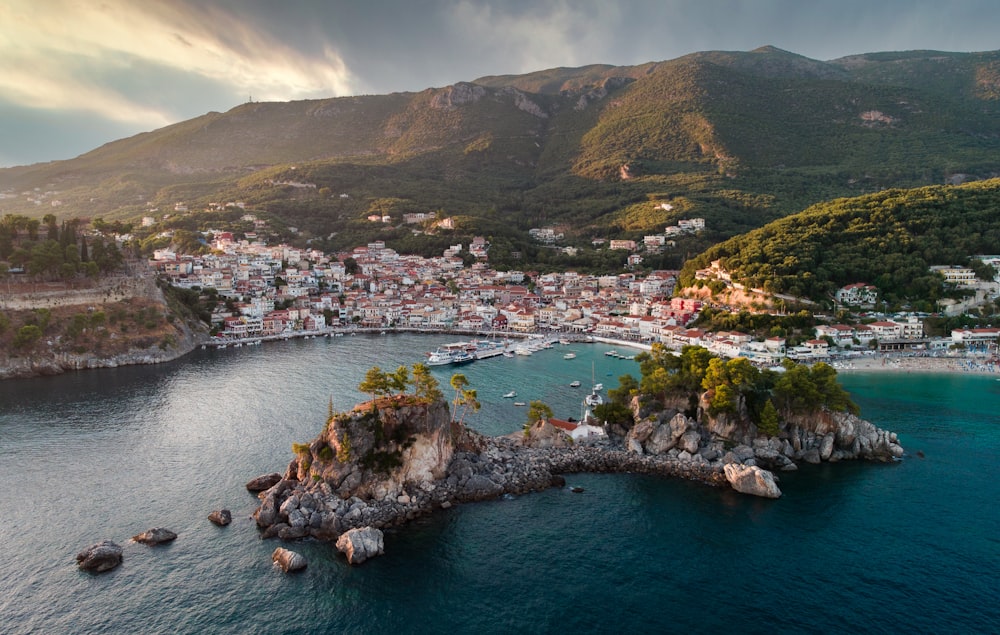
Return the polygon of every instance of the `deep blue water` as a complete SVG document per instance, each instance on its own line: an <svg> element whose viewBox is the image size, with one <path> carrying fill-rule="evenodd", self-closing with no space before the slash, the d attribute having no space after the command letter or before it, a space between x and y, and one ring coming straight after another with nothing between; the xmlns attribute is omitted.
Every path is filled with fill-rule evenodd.
<svg viewBox="0 0 1000 635"><path fill-rule="evenodd" d="M340 410L363 398L355 389L368 367L410 365L447 338L391 335L290 341L249 348L201 351L172 364L81 372L53 378L0 382L0 545L0 633L460 633L787 632L1000 632L1000 526L996 458L1000 442L1000 382L989 376L845 375L841 378L872 422L898 432L909 456L897 464L844 463L810 468L782 476L783 498L772 502L684 481L633 475L574 475L568 481L585 489L579 494L563 489L453 508L386 534L386 555L353 568L329 544L296 543L310 561L304 573L287 577L271 565L270 554L279 543L261 540L249 515L257 502L243 484L258 473L283 470L291 456L290 443L310 440L321 430L330 397ZM561 417L579 416L580 390L567 387L576 378L587 387L592 373L610 388L621 373L636 372L635 363L603 356L608 345L573 345L522 357L489 359L461 368L484 405L468 422L489 435L519 430L526 413L501 394L516 389L519 401L544 400ZM74 553L105 537L125 545L125 564L102 576L78 571ZM166 526L180 535L171 545L152 548L127 542L129 537L153 526ZM234 510L234 524L218 529L205 516L221 506ZM445 387L452 370L434 370Z"/></svg>

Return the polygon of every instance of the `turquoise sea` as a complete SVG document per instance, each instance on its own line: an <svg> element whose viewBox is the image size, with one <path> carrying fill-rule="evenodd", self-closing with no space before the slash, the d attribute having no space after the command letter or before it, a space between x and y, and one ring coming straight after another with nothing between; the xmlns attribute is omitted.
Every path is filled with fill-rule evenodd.
<svg viewBox="0 0 1000 635"><path fill-rule="evenodd" d="M569 485L584 487L583 494L564 489L452 508L386 534L386 555L353 568L331 546L311 541L293 545L310 559L301 575L283 575L269 560L276 541L262 541L249 515L257 502L243 484L257 474L285 469L294 443L311 440L322 427L330 397L340 410L364 398L355 388L371 365L391 369L420 360L447 336L388 335L298 340L234 349L200 351L171 364L78 372L51 378L0 382L0 545L0 633L543 633L738 632L761 633L1000 633L1000 488L996 458L1000 443L1000 382L995 377L901 374L841 376L868 419L899 434L908 456L896 464L840 463L782 475L783 498L772 502L680 480L633 475L570 475ZM496 358L461 367L484 404L469 424L491 435L519 430L526 412L501 395L516 389L519 401L543 400L561 417L577 417L590 374L610 388L622 372L638 373L634 362L606 357L607 345L579 344L512 358ZM75 552L106 537L125 545L125 563L111 573L92 575L76 569ZM179 533L175 543L154 548L127 542L130 536L159 525ZM221 529L206 521L208 512L223 507L233 510L234 524ZM445 386L453 368L434 369Z"/></svg>

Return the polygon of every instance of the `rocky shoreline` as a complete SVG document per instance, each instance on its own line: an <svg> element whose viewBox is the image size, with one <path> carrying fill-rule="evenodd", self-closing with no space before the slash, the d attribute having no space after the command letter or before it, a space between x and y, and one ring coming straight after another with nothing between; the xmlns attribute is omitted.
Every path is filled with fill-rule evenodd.
<svg viewBox="0 0 1000 635"><path fill-rule="evenodd" d="M398 402L373 409L365 404L348 415L332 418L323 433L291 461L284 474L275 473L248 483L249 490L260 489L261 504L252 515L265 538L336 540L350 530L388 528L453 505L565 486L564 475L576 473L640 473L687 479L715 487L731 487L743 493L772 498L780 496L772 470L796 470L798 462L814 463L852 459L891 461L904 455L895 435L847 413L827 413L809 422L796 424L783 437L747 439L742 434L726 440L712 434L712 426L669 411L643 420L623 437L580 442L555 442L550 430L528 431L504 437L486 437L451 422L447 405L440 402L428 405ZM397 456L393 469L382 471L371 468L370 456Z"/></svg>

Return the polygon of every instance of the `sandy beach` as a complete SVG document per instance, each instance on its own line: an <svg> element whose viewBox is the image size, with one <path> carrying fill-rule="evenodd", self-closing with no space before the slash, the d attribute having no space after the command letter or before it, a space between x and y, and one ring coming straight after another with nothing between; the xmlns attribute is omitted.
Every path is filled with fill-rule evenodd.
<svg viewBox="0 0 1000 635"><path fill-rule="evenodd" d="M861 372L899 372L996 374L1000 375L1000 366L995 362L981 356L944 356L940 357L924 356L886 356L868 356L831 362L832 366L840 373Z"/></svg>

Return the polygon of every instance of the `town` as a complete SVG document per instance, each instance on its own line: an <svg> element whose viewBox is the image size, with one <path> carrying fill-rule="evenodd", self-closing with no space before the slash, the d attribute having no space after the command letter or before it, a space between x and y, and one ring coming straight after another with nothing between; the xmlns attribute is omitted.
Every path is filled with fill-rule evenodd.
<svg viewBox="0 0 1000 635"><path fill-rule="evenodd" d="M657 341L672 350L695 344L725 358L744 357L761 366L774 366L786 358L803 361L835 360L879 353L935 355L958 351L995 355L1000 327L953 329L949 336L927 337L923 322L926 315L912 313L888 315L870 311L876 305L878 289L863 282L846 286L837 293L838 305L869 309L856 324L819 319L812 336L790 343L785 336L758 338L746 333L688 328L704 305L705 299L673 296L678 272L653 270L644 274L633 271L603 275L498 271L488 265L489 243L480 236L467 245L454 245L435 258L400 254L380 240L334 255L283 244L269 246L253 235L237 238L233 232L214 231L211 254L197 256L156 249L150 263L164 280L177 287L199 290L214 289L222 299L211 317L216 346L264 338L304 336L354 329L408 329L516 335L551 334L605 339L647 346ZM943 283L975 287L979 301L1000 296L998 281L979 283L968 268L955 266L942 269ZM735 286L717 262L711 271L699 272L699 278L716 278ZM465 267L463 250L476 259ZM1000 257L978 257L996 265Z"/></svg>

